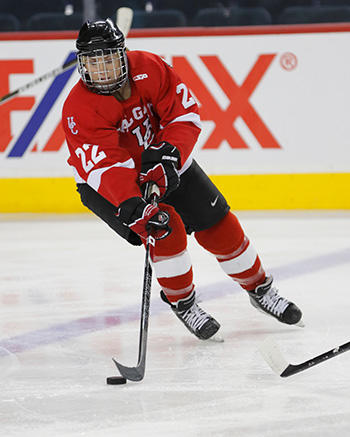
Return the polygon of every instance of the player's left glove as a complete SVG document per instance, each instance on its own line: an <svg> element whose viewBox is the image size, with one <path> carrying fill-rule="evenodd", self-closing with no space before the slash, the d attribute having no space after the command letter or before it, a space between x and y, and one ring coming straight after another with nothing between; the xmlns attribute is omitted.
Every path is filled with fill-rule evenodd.
<svg viewBox="0 0 350 437"><path fill-rule="evenodd" d="M118 218L130 228L134 233L138 234L141 238L146 239L149 232L156 240L166 238L172 231L169 225L169 216L167 212L160 210L158 206L146 202L143 198L137 197L133 197L126 200L119 205L117 214Z"/></svg>
<svg viewBox="0 0 350 437"><path fill-rule="evenodd" d="M151 145L142 153L141 168L139 179L141 187L148 182L153 182L159 187L160 193L160 199L163 199L178 187L180 182L180 178L178 173L178 169L180 166L180 153L176 147L167 142L164 141L160 143Z"/></svg>

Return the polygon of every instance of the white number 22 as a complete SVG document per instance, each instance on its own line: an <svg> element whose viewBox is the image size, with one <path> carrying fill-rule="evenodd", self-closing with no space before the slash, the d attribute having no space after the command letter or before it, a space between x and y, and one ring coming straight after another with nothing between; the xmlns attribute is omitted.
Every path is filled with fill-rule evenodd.
<svg viewBox="0 0 350 437"><path fill-rule="evenodd" d="M81 147L83 148L78 148L75 150L75 154L81 159L82 166L85 172L87 173L99 162L106 157L106 154L102 151L101 150L98 154L98 145L85 144ZM91 160L87 160L86 154L86 150L87 152L91 146Z"/></svg>
<svg viewBox="0 0 350 437"><path fill-rule="evenodd" d="M176 89L176 93L179 94L182 92L182 104L184 107L186 109L191 106L195 104L195 101L193 97L191 96L189 91L187 87L184 83L181 83L177 85Z"/></svg>

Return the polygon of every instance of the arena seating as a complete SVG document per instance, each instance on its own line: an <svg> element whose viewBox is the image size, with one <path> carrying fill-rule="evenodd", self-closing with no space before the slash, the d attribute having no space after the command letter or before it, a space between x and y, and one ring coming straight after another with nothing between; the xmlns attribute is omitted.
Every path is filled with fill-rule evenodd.
<svg viewBox="0 0 350 437"><path fill-rule="evenodd" d="M5 13L6 14L0 14L0 30L4 32L9 31L7 32L14 31L19 31L21 27L19 19L14 15Z"/></svg>
<svg viewBox="0 0 350 437"><path fill-rule="evenodd" d="M133 28L169 27L190 26L237 26L316 23L350 22L350 0L183 0L95 0L96 11L96 18L104 18L111 17L114 21L117 8L123 6L131 7L134 11ZM79 28L83 20L83 0L57 0L53 2L40 0L1 0L0 11L0 32L30 30L75 30Z"/></svg>
<svg viewBox="0 0 350 437"><path fill-rule="evenodd" d="M330 6L321 6L319 7L289 7L283 10L281 14L277 19L276 24L299 24L318 23L341 22L350 22L350 6L340 6L336 7Z"/></svg>
<svg viewBox="0 0 350 437"><path fill-rule="evenodd" d="M134 12L133 23L132 27L135 28L175 27L184 26L187 24L185 15L181 11L173 9L167 10L157 10L150 12L143 11L137 10Z"/></svg>
<svg viewBox="0 0 350 437"><path fill-rule="evenodd" d="M350 6L350 0L319 0L319 4L322 6Z"/></svg>
<svg viewBox="0 0 350 437"><path fill-rule="evenodd" d="M131 8L135 11L145 10L145 2L142 0L126 0L122 1L114 0L95 0L96 6L97 18L105 19L108 17L114 19L116 14L116 10L120 7L127 7Z"/></svg>
<svg viewBox="0 0 350 437"><path fill-rule="evenodd" d="M81 13L76 13L71 15L67 15L63 13L40 13L32 16L29 19L26 26L26 30L35 31L46 31L51 30L55 31L62 30L79 30L83 22L83 17Z"/></svg>
<svg viewBox="0 0 350 437"><path fill-rule="evenodd" d="M194 18L193 23L194 26L229 26L229 10L224 8L206 8L198 11Z"/></svg>
<svg viewBox="0 0 350 437"><path fill-rule="evenodd" d="M270 13L263 7L251 8L229 7L231 8L208 8L199 10L193 21L193 26L236 26L259 25L263 25L272 24L272 19Z"/></svg>
<svg viewBox="0 0 350 437"><path fill-rule="evenodd" d="M72 17L78 14L82 14L82 0L57 0L53 1L43 0L0 0L0 15L10 14L14 16L16 20L10 20L14 23L16 23L16 30L70 30L72 27L72 23L75 23L79 21L79 16L72 18L64 18L44 16L39 18L36 16L39 14L61 14ZM0 20L0 31L8 31L4 21ZM42 25L46 28L41 28Z"/></svg>

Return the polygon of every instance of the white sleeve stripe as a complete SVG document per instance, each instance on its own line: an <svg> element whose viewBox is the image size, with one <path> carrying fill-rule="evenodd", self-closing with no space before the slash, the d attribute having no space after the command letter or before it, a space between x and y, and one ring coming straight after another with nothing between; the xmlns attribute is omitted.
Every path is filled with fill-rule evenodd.
<svg viewBox="0 0 350 437"><path fill-rule="evenodd" d="M118 162L108 167L101 168L91 171L88 177L87 182L91 187L98 191L101 182L101 178L104 173L112 168L117 167L131 168L129 169L135 168L135 164L132 158L130 158L130 159L124 162Z"/></svg>
<svg viewBox="0 0 350 437"><path fill-rule="evenodd" d="M191 165L193 161L193 150L191 153L179 171L178 170L179 175L182 175Z"/></svg>
<svg viewBox="0 0 350 437"><path fill-rule="evenodd" d="M167 125L177 122L191 122L201 129L203 127L202 126L199 114L193 113L190 113L177 117L168 123ZM166 127L166 126L162 126L162 128Z"/></svg>
<svg viewBox="0 0 350 437"><path fill-rule="evenodd" d="M76 183L86 183L86 181L81 178L77 170L74 166L71 166L73 170L73 175L75 179Z"/></svg>

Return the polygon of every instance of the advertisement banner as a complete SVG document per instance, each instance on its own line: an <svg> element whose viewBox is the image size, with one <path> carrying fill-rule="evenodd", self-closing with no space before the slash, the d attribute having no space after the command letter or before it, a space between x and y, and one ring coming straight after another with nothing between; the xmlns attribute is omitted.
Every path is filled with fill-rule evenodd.
<svg viewBox="0 0 350 437"><path fill-rule="evenodd" d="M203 130L196 146L196 158L210 175L249 175L350 174L350 130L347 107L350 96L350 61L346 55L350 41L350 31L336 32L237 34L228 30L228 34L180 35L150 37L131 35L127 42L129 50L145 50L161 55L180 75L192 92L183 99L194 97L199 104ZM43 82L0 105L0 178L62 178L72 176L71 170L66 163L67 153L61 121L62 105L71 88L79 79L76 69L72 69ZM74 34L65 39L1 39L0 33L0 92L2 96L74 58L75 45Z"/></svg>

